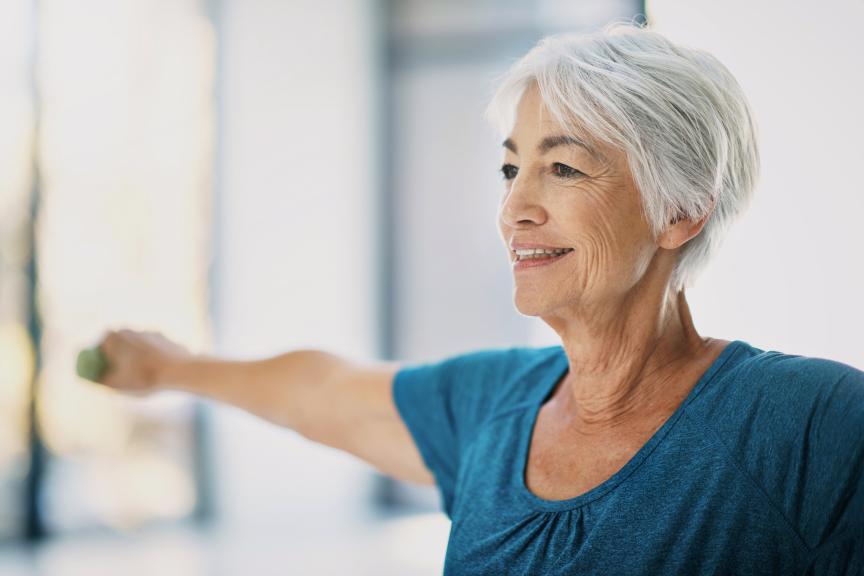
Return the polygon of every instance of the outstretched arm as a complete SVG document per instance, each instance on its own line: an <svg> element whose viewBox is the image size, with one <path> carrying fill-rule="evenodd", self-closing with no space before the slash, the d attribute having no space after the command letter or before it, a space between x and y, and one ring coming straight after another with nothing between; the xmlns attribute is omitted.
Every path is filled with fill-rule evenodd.
<svg viewBox="0 0 864 576"><path fill-rule="evenodd" d="M394 362L356 363L321 350L296 350L261 360L238 361L193 354L158 333L121 330L109 332L99 346L111 367L97 382L118 390L136 394L147 394L161 390L179 390L235 406L281 426L292 429L312 441L345 451L362 459L386 474L405 481L422 484L434 484L434 478L423 462L419 452L393 401L393 378L399 366Z"/></svg>

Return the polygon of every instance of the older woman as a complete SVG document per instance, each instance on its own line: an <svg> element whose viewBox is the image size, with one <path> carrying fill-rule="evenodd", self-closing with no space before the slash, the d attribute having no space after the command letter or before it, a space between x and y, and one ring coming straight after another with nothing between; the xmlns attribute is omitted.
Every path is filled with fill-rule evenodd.
<svg viewBox="0 0 864 576"><path fill-rule="evenodd" d="M489 110L505 134L499 228L513 268L515 306L522 314L540 317L560 335L561 346L485 350L420 365L358 364L322 351L302 350L256 362L235 362L195 355L155 333L110 332L101 346L113 367L102 383L124 390L180 389L234 404L319 442L348 451L396 478L439 486L445 511L453 520L444 571L454 574L860 574L864 559L864 373L837 362L763 351L744 342L705 338L695 331L684 290L717 248L728 225L745 209L757 179L758 157L754 127L746 100L731 74L710 54L676 45L647 29L619 25L593 35L546 38L508 72Z"/></svg>

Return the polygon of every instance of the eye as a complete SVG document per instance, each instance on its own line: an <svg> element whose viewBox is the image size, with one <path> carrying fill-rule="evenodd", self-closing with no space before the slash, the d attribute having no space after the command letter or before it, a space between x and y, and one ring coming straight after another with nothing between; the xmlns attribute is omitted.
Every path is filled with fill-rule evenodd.
<svg viewBox="0 0 864 576"><path fill-rule="evenodd" d="M561 163L553 163L553 172L555 176L563 178L572 178L584 175L581 171Z"/></svg>
<svg viewBox="0 0 864 576"><path fill-rule="evenodd" d="M504 179L507 180L511 180L515 178L518 172L518 167L511 164L504 164L500 169Z"/></svg>

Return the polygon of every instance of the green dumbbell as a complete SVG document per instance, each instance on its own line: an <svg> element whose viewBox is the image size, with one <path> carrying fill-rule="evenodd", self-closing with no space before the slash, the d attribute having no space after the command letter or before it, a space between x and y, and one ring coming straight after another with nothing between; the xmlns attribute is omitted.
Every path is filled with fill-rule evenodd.
<svg viewBox="0 0 864 576"><path fill-rule="evenodd" d="M83 349L78 355L76 369L77 373L80 377L96 382L105 374L109 366L107 360L101 350L97 347Z"/></svg>

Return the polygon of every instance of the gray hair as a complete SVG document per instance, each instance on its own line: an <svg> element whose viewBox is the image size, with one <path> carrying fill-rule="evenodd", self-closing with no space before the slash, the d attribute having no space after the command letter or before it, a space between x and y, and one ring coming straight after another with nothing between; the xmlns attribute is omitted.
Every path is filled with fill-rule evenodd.
<svg viewBox="0 0 864 576"><path fill-rule="evenodd" d="M671 280L676 291L688 286L719 246L730 223L747 208L760 171L756 127L748 103L737 81L720 61L704 51L677 45L658 33L630 23L613 23L600 31L585 35L556 35L545 38L506 73L486 112L505 136L513 129L517 106L526 88L536 82L545 106L573 136L603 141L625 152L633 178L641 194L644 215L656 237L670 222L685 218L697 220L709 214L702 232L683 246Z"/></svg>

